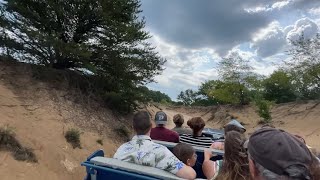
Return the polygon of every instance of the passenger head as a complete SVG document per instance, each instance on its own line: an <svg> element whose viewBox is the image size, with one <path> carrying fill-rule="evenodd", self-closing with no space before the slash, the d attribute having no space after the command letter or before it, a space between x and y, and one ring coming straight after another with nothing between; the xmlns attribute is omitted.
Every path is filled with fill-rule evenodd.
<svg viewBox="0 0 320 180"><path fill-rule="evenodd" d="M294 135L295 137L299 139L299 140L305 144L306 144L306 142L304 138L299 135Z"/></svg>
<svg viewBox="0 0 320 180"><path fill-rule="evenodd" d="M197 156L194 149L191 145L183 143L179 143L174 147L172 151L175 156L185 164L192 167L193 166L195 165L197 158Z"/></svg>
<svg viewBox="0 0 320 180"><path fill-rule="evenodd" d="M265 123L267 124L263 124L260 128L275 128L275 126L269 123Z"/></svg>
<svg viewBox="0 0 320 180"><path fill-rule="evenodd" d="M167 115L162 111L158 111L155 116L155 123L157 127L162 127L166 125L167 123Z"/></svg>
<svg viewBox="0 0 320 180"><path fill-rule="evenodd" d="M133 128L135 131L137 135L147 135L149 133L152 126L151 120L148 112L146 111L140 111L136 113L133 118Z"/></svg>
<svg viewBox="0 0 320 180"><path fill-rule="evenodd" d="M292 135L282 130L277 129L273 128L261 128L252 134L249 140L248 148L249 156L249 164L251 176L254 180L271 180L275 179L302 180L306 180L319 179L319 163L315 159L315 158L303 142Z"/></svg>
<svg viewBox="0 0 320 180"><path fill-rule="evenodd" d="M249 170L248 159L247 155L246 150L243 146L246 140L244 136L240 133L236 131L228 131L225 138L224 149L225 153L224 154L224 158L222 170L220 174L218 179L236 179L245 180L250 178L250 174Z"/></svg>
<svg viewBox="0 0 320 180"><path fill-rule="evenodd" d="M177 114L173 116L173 122L175 123L176 127L181 127L182 126L184 122L184 118L182 114Z"/></svg>
<svg viewBox="0 0 320 180"><path fill-rule="evenodd" d="M232 131L236 131L242 134L247 130L236 120L234 118L233 120L229 122L229 123L224 126L224 130L225 134L225 136L227 132Z"/></svg>
<svg viewBox="0 0 320 180"><path fill-rule="evenodd" d="M203 134L202 133L203 128L205 127L205 123L203 119L200 117L194 117L187 121L187 125L192 129L193 133L194 136L199 135Z"/></svg>

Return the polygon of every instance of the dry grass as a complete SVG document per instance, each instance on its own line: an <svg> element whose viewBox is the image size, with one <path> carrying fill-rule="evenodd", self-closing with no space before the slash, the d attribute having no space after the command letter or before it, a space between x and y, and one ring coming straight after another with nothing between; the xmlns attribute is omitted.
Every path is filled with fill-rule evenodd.
<svg viewBox="0 0 320 180"><path fill-rule="evenodd" d="M80 134L80 131L77 129L72 128L70 129L66 132L65 137L67 141L67 142L71 144L73 148L77 148L81 149L80 136L81 132Z"/></svg>
<svg viewBox="0 0 320 180"><path fill-rule="evenodd" d="M101 145L103 145L103 140L102 139L98 139L96 142Z"/></svg>
<svg viewBox="0 0 320 180"><path fill-rule="evenodd" d="M23 147L15 137L14 129L12 128L7 125L5 126L0 128L0 150L3 150L10 151L15 159L20 161L37 162L37 159L31 148L29 148Z"/></svg>
<svg viewBox="0 0 320 180"><path fill-rule="evenodd" d="M123 125L119 125L119 126L114 129L114 130L117 134L118 136L126 140L129 140L130 139L130 135L131 133L129 129L125 126Z"/></svg>

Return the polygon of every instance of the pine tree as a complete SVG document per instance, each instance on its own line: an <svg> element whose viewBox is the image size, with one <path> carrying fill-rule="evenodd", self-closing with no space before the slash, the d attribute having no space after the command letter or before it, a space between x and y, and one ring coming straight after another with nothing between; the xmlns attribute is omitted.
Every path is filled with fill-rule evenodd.
<svg viewBox="0 0 320 180"><path fill-rule="evenodd" d="M140 11L140 0L17 0L13 1L9 0L5 0L1 5L3 14L0 20L2 29L0 46L9 50L11 57L23 61L60 69L75 68L84 68L115 82L125 84L137 84L152 81L153 77L162 71L162 66L165 61L155 52L153 47L145 41L150 37L148 33L143 30L145 23L144 19L138 16Z"/></svg>

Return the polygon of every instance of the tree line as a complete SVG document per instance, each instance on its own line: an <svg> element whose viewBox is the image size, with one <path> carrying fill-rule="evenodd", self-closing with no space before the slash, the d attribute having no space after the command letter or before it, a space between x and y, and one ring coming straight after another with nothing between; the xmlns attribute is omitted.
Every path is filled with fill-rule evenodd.
<svg viewBox="0 0 320 180"><path fill-rule="evenodd" d="M285 60L278 70L274 71L271 75L267 77L254 73L249 61L245 60L237 53L232 53L218 64L217 70L219 75L219 80L210 80L202 83L197 90L188 89L180 92L177 99L185 105L194 106L205 105L230 104L245 105L253 102L257 107L258 114L267 121L271 119L270 112L271 105L275 103L284 103L299 100L312 100L320 98L320 36L319 34L312 38L306 39L302 34L297 41L291 41L291 49L287 52L289 59Z"/></svg>

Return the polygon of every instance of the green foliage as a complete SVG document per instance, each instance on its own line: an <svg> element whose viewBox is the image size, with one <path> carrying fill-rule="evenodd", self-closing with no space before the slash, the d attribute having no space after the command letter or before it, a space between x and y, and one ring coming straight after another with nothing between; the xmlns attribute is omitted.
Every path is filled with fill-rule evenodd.
<svg viewBox="0 0 320 180"><path fill-rule="evenodd" d="M141 4L139 0L83 0L79 1L65 0L17 0L13 1L5 0L1 4L0 25L0 48L3 55L22 61L59 69L84 69L93 72L92 76L96 76L100 83L106 84L106 86L101 85L95 87L102 87L99 91L99 95L104 95L117 105L120 100L122 104L127 103L124 109L129 111L136 106L134 102L140 99L142 94L139 94L138 87L152 81L154 76L160 74L163 70L162 66L166 60L160 57L151 45L147 41L150 37L148 33L144 30L145 22L144 18L139 17L140 9ZM107 102L109 105L114 103Z"/></svg>
<svg viewBox="0 0 320 180"><path fill-rule="evenodd" d="M214 80L208 80L210 81L206 81L200 85L198 92L199 95L203 97L203 98L195 102L198 105L202 105L206 106L220 104L224 103L215 98L210 95L211 91L215 88L216 84L216 81Z"/></svg>
<svg viewBox="0 0 320 180"><path fill-rule="evenodd" d="M77 148L81 149L80 136L81 132L80 134L80 131L77 129L72 128L68 130L65 135L66 141L71 144L74 149Z"/></svg>
<svg viewBox="0 0 320 180"><path fill-rule="evenodd" d="M171 103L172 101L170 97L166 94L159 91L157 91L151 90L144 86L140 86L142 87L139 87L141 94L144 96L145 102L151 101L159 103Z"/></svg>
<svg viewBox="0 0 320 180"><path fill-rule="evenodd" d="M13 156L16 160L20 161L37 162L37 159L35 154L34 154L32 149L30 148L23 147L20 143L15 137L14 129L13 128L8 126L5 126L0 128L0 150L2 150L11 151Z"/></svg>
<svg viewBox="0 0 320 180"><path fill-rule="evenodd" d="M248 103L247 100L248 99L247 92L247 81L248 77L252 76L252 67L250 66L248 61L243 59L238 53L234 52L227 57L222 59L222 60L218 65L218 71L219 75L224 82L224 84L219 88L218 92L214 92L213 95L216 96L218 95L217 99L222 98L221 100L228 103L233 103L233 104L237 103L243 105ZM222 92L225 91L229 91L230 89L230 92ZM232 93L232 96L228 96L231 95Z"/></svg>
<svg viewBox="0 0 320 180"><path fill-rule="evenodd" d="M288 73L292 75L293 79L294 86L296 89L296 93L300 99L315 99L320 98L320 56L319 58L320 50L320 34L317 34L314 38L306 39L302 34L300 38L296 41L292 41L291 44L293 45L288 54L292 57L289 62L284 63L289 67L285 69L287 69Z"/></svg>
<svg viewBox="0 0 320 180"><path fill-rule="evenodd" d="M198 95L197 92L196 92L191 89L188 89L184 91L181 91L177 98L180 101L185 105L192 105L196 100Z"/></svg>
<svg viewBox="0 0 320 180"><path fill-rule="evenodd" d="M270 123L272 119L270 109L271 111L272 104L274 104L270 101L262 99L259 99L255 101L255 104L257 108L257 112L260 117L263 118L263 122L266 123Z"/></svg>
<svg viewBox="0 0 320 180"><path fill-rule="evenodd" d="M217 79L215 87L209 92L209 94L212 98L216 99L220 102L224 103L225 104L247 104L249 101L248 93L248 89L243 85L238 83L229 82L225 82L218 80Z"/></svg>
<svg viewBox="0 0 320 180"><path fill-rule="evenodd" d="M286 72L279 70L280 71L276 71L272 74L271 74L269 78L265 79L263 83L265 88L264 96L266 100L273 101L277 103L282 103L294 101L296 97L292 83L293 79Z"/></svg>

